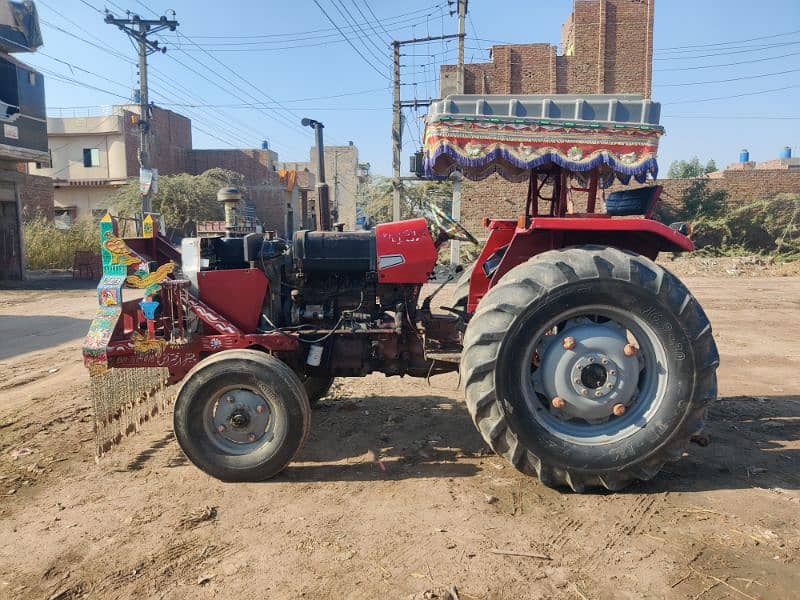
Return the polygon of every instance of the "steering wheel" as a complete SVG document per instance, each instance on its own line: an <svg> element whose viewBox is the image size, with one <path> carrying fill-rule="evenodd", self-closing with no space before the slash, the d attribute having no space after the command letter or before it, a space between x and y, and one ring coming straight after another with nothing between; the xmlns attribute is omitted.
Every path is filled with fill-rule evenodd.
<svg viewBox="0 0 800 600"><path fill-rule="evenodd" d="M480 245L480 243L463 225L446 213L438 206L431 204L430 206L436 225L446 234L449 239L454 240L470 242L476 245Z"/></svg>

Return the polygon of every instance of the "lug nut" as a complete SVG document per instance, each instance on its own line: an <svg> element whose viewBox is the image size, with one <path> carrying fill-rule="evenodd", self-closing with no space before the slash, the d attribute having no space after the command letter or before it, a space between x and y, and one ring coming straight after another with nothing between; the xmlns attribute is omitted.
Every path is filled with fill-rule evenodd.
<svg viewBox="0 0 800 600"><path fill-rule="evenodd" d="M628 357L632 357L636 355L638 351L637 347L631 344L626 344L623 349L623 353Z"/></svg>
<svg viewBox="0 0 800 600"><path fill-rule="evenodd" d="M551 404L555 409L560 409L558 410L565 408L567 403L566 402L563 398L557 396L552 399Z"/></svg>
<svg viewBox="0 0 800 600"><path fill-rule="evenodd" d="M588 394L588 390L586 389L582 389L581 392L582 395L587 396Z"/></svg>
<svg viewBox="0 0 800 600"><path fill-rule="evenodd" d="M250 433L248 436L248 440L253 443L256 439L256 435L254 433Z"/></svg>
<svg viewBox="0 0 800 600"><path fill-rule="evenodd" d="M217 429L217 430L219 433L223 433L227 430L226 429L224 425L219 425Z"/></svg>
<svg viewBox="0 0 800 600"><path fill-rule="evenodd" d="M574 337L569 336L564 338L562 344L564 349L568 350L572 350L577 346L576 341Z"/></svg>
<svg viewBox="0 0 800 600"><path fill-rule="evenodd" d="M264 412L264 406L262 405L258 405L256 408L256 412L260 414Z"/></svg>
<svg viewBox="0 0 800 600"><path fill-rule="evenodd" d="M602 396L602 391L598 390L595 392L595 396L598 397Z"/></svg>
<svg viewBox="0 0 800 600"><path fill-rule="evenodd" d="M580 384L581 382L580 378L577 378L573 380L575 384Z"/></svg>
<svg viewBox="0 0 800 600"><path fill-rule="evenodd" d="M228 396L227 398L226 396L226 400L229 404L233 404L235 400L233 396Z"/></svg>
<svg viewBox="0 0 800 600"><path fill-rule="evenodd" d="M626 408L624 404L617 404L613 407L612 411L615 416L620 416L624 414L626 412Z"/></svg>

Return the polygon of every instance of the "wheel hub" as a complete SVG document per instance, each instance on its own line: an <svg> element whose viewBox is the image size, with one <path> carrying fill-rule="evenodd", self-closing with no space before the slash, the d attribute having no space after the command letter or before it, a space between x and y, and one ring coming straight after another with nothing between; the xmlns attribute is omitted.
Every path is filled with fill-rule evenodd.
<svg viewBox="0 0 800 600"><path fill-rule="evenodd" d="M239 444L246 444L258 442L268 433L271 420L271 412L269 404L259 395L249 390L243 389L226 391L218 400L213 416L213 423L216 433L231 442Z"/></svg>
<svg viewBox="0 0 800 600"><path fill-rule="evenodd" d="M586 321L570 324L541 347L539 351L541 362L533 377L535 390L550 400L557 397L563 399L564 403L557 403L563 408L551 409L560 416L567 419L576 418L594 422L606 420L614 415L614 407L621 404L627 407L634 402L638 384L640 369L639 360L634 356L627 356L624 349L629 344L626 331L614 322L600 323Z"/></svg>

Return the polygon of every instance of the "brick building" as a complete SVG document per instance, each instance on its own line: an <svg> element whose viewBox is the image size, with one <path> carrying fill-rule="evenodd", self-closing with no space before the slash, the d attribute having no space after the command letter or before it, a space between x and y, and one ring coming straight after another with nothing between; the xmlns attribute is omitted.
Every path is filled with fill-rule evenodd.
<svg viewBox="0 0 800 600"><path fill-rule="evenodd" d="M542 43L492 46L490 63L465 64L464 94L607 94L620 93L637 94L647 98L651 95L654 10L655 0L575 0L573 12L561 29L561 52L554 46ZM481 182L464 182L462 189L462 217L467 227L480 232L480 222L484 216L515 218L522 212L528 184L511 184L494 175ZM456 65L442 65L441 70L441 97L456 93Z"/></svg>

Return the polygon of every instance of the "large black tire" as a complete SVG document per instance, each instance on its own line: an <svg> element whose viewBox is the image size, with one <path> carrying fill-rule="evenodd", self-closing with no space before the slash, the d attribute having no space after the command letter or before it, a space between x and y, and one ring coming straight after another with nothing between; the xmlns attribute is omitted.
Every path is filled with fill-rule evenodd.
<svg viewBox="0 0 800 600"><path fill-rule="evenodd" d="M577 493L596 486L618 491L634 480L650 480L667 461L679 459L694 433L702 429L706 409L717 396L716 374L719 358L709 322L701 306L678 279L646 257L608 247L588 246L545 252L511 270L484 296L466 331L461 366L469 412L485 441L519 470L538 477L543 484L552 487L568 486ZM534 339L555 319L582 309L619 311L620 319L640 323L646 341L660 357L655 369L653 393L634 392L627 415L618 417L638 419L630 422L619 421L618 436L594 437L590 445L575 434L558 433L573 424L560 425L556 402L529 392L536 386L525 382L536 378L525 374L545 367L540 354L526 354L526 347L538 348ZM591 437L592 427L616 427L613 414L599 426L589 419L582 424ZM569 375L565 384L587 385ZM564 338L563 349L575 341ZM599 319L588 327L603 326Z"/></svg>
<svg viewBox="0 0 800 600"><path fill-rule="evenodd" d="M466 309L468 299L470 283L470 279L476 263L473 263L466 267L457 281L455 289L451 297L451 306L455 308Z"/></svg>
<svg viewBox="0 0 800 600"><path fill-rule="evenodd" d="M301 380L307 394L311 407L315 407L321 399L327 395L334 381L334 377L330 376L307 376Z"/></svg>
<svg viewBox="0 0 800 600"><path fill-rule="evenodd" d="M253 350L230 350L220 352L202 361L187 374L178 392L174 412L174 429L178 443L190 461L207 474L224 481L261 481L279 474L303 446L310 431L310 406L303 384L289 367L271 355Z"/></svg>

